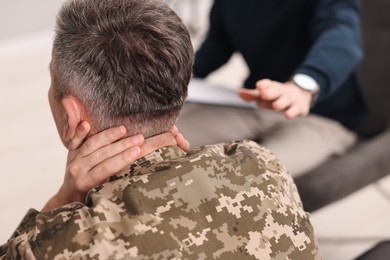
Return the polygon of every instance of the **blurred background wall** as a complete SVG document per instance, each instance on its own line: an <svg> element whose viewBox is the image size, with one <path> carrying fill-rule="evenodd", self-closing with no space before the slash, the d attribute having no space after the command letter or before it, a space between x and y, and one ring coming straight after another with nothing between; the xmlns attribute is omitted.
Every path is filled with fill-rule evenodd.
<svg viewBox="0 0 390 260"><path fill-rule="evenodd" d="M41 0L37 1L23 0L0 0L0 7L0 165L0 181L1 185L0 198L0 206L3 214L0 214L0 244L4 243L10 236L27 210L32 207L40 209L48 198L56 192L62 181L65 165L66 151L62 146L57 136L57 132L53 123L51 114L47 99L47 93L50 83L48 67L51 57L51 46L56 14L63 0Z"/></svg>
<svg viewBox="0 0 390 260"><path fill-rule="evenodd" d="M16 37L25 34L29 34L44 31L50 31L54 26L56 13L63 1L64 0L41 0L37 1L21 0L12 0L8 1L0 1L0 43L12 37Z"/></svg>

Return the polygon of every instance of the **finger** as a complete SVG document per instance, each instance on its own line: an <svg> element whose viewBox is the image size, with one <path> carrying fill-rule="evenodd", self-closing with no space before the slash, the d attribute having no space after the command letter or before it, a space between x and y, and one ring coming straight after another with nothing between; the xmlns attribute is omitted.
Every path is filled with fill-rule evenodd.
<svg viewBox="0 0 390 260"><path fill-rule="evenodd" d="M256 89L258 89L260 91L265 90L269 88L273 87L274 83L274 81L272 81L269 79L263 79L256 82Z"/></svg>
<svg viewBox="0 0 390 260"><path fill-rule="evenodd" d="M263 108L272 110L272 101L268 101L260 100L256 102L257 106Z"/></svg>
<svg viewBox="0 0 390 260"><path fill-rule="evenodd" d="M142 145L144 141L144 137L140 134L128 137L100 148L94 152L83 158L84 162L83 164L86 169L91 169L95 167L105 161L122 153L124 153L128 150L138 146Z"/></svg>
<svg viewBox="0 0 390 260"><path fill-rule="evenodd" d="M171 129L171 134L172 132L173 136L175 136L179 134L179 131L176 125L174 125Z"/></svg>
<svg viewBox="0 0 390 260"><path fill-rule="evenodd" d="M265 80L261 80L256 83L256 87L259 91L260 95L260 98L265 100L272 101L277 99L283 95L283 91L285 87L285 85L279 82L270 80L268 79L263 79Z"/></svg>
<svg viewBox="0 0 390 260"><path fill-rule="evenodd" d="M272 101L276 100L282 96L282 92L279 86L278 85L274 85L274 86L269 88L263 89L260 92L260 98L264 100L271 101Z"/></svg>
<svg viewBox="0 0 390 260"><path fill-rule="evenodd" d="M283 95L272 103L272 109L276 111L283 111L289 108L292 104L291 99L285 95Z"/></svg>
<svg viewBox="0 0 390 260"><path fill-rule="evenodd" d="M284 114L287 119L292 119L300 116L301 115L301 111L299 107L299 106L294 105L296 106L292 106L285 111Z"/></svg>
<svg viewBox="0 0 390 260"><path fill-rule="evenodd" d="M258 99L259 97L259 90L255 89L243 89L245 88L241 89L238 92L239 97L246 101L254 101Z"/></svg>
<svg viewBox="0 0 390 260"><path fill-rule="evenodd" d="M84 141L85 137L86 137L90 130L90 125L88 122L84 121L77 126L75 135L69 142L69 144L68 149L72 151L77 149L81 146Z"/></svg>
<svg viewBox="0 0 390 260"><path fill-rule="evenodd" d="M110 177L116 174L135 161L141 157L141 150L139 146L134 146L102 162L92 169L85 177L84 181L92 188L106 181Z"/></svg>
<svg viewBox="0 0 390 260"><path fill-rule="evenodd" d="M179 146L183 151L188 152L190 149L190 145L187 139L185 139L183 135L180 133L178 128L176 127L178 126L173 126L171 130L172 135L175 137L177 144L178 148Z"/></svg>
<svg viewBox="0 0 390 260"><path fill-rule="evenodd" d="M101 148L118 140L123 137L126 133L126 128L123 126L117 126L119 127L114 127L103 131L90 137L85 143L81 146L79 156L84 156L88 155Z"/></svg>
<svg viewBox="0 0 390 260"><path fill-rule="evenodd" d="M183 151L188 152L190 149L190 144L187 139L185 139L183 135L179 133L179 134L175 136L177 143L178 147L180 147Z"/></svg>

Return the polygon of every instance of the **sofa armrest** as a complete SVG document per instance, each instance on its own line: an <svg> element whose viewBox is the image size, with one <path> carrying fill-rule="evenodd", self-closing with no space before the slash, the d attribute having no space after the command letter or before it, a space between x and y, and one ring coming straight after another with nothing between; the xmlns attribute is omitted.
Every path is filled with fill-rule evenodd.
<svg viewBox="0 0 390 260"><path fill-rule="evenodd" d="M363 187L381 178L390 173L390 128L375 137L360 142L346 154L340 157L334 157L318 167L304 175L300 176L295 179L305 210L311 212L342 198Z"/></svg>

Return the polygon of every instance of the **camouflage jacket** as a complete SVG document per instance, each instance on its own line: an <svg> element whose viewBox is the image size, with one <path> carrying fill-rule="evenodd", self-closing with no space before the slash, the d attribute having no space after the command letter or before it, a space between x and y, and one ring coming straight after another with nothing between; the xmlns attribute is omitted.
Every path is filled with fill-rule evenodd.
<svg viewBox="0 0 390 260"><path fill-rule="evenodd" d="M114 177L108 182L91 190L85 203L73 203L56 209L48 213L40 213L34 210L30 210L11 239L2 248L1 259L262 259L297 259L301 260L320 259L318 247L308 215L304 210L292 179L278 159L267 150L250 140L231 143L201 147L186 154L177 147L165 147L150 154L132 164L129 171Z"/></svg>

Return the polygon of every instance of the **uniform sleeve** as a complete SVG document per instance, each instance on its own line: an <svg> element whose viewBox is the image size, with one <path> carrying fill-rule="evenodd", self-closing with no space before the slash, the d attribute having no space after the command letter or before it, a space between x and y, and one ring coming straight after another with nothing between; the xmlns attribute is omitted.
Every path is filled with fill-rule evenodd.
<svg viewBox="0 0 390 260"><path fill-rule="evenodd" d="M206 38L199 49L196 53L196 59L194 69L194 76L196 77L203 78L213 71L217 69L228 61L232 54L233 54L234 50L227 38L222 23L223 1L216 0L213 5L210 14L210 27Z"/></svg>
<svg viewBox="0 0 390 260"><path fill-rule="evenodd" d="M315 10L311 26L311 31L313 39L313 45L302 65L297 69L296 73L302 73L313 77L319 84L321 88L319 99L320 100L334 93L348 77L358 64L363 57L361 33L360 28L360 0L320 0Z"/></svg>
<svg viewBox="0 0 390 260"><path fill-rule="evenodd" d="M132 246L128 243L122 242L121 238L115 239L117 232L125 231L121 223L122 217L127 215L127 212L115 203L98 196L93 199L99 201L89 206L77 202L65 205L50 212L39 213L34 216L27 229L22 229L18 232L10 239L2 252L0 259L112 259L120 253L124 253L118 258L127 259L136 253Z"/></svg>
<svg viewBox="0 0 390 260"><path fill-rule="evenodd" d="M25 234L30 229L35 226L35 218L39 212L34 209L30 209L20 223L16 230L6 244L2 245L0 248L0 259L17 259L17 256L24 257L29 259L33 259L31 249L29 246L28 240ZM21 255L21 251L23 252Z"/></svg>
<svg viewBox="0 0 390 260"><path fill-rule="evenodd" d="M1 247L0 259L53 259L57 256L62 256L65 260L67 255L61 255L60 252L66 252L67 248L72 244L71 241L72 235L78 232L79 228L77 222L74 217L80 215L80 211L86 208L82 203L72 203L47 213L41 213L33 209L28 212L17 229L7 243ZM92 216L88 215L80 221L90 221ZM89 236L85 236L88 240Z"/></svg>

